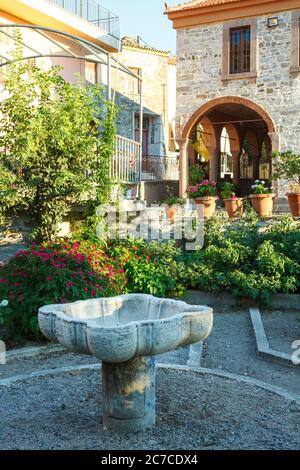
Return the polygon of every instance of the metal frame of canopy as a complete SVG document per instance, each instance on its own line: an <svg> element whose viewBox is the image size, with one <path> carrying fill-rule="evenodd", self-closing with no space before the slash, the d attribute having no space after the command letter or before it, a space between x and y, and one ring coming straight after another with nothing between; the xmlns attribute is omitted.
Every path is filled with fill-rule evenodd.
<svg viewBox="0 0 300 470"><path fill-rule="evenodd" d="M143 130L143 81L142 76L136 74L123 64L115 57L107 51L101 47L84 39L71 34L50 28L37 25L13 24L2 24L0 26L0 34L14 40L13 29L24 30L29 30L36 35L37 40L29 43L22 36L22 44L24 48L22 60L31 60L41 58L60 58L84 60L97 64L101 64L107 66L107 97L110 102L112 98L111 70L114 69L124 73L138 80L140 84L140 101L139 105L140 109L139 115L140 121L140 129ZM42 37L44 41L48 41L50 46L55 45L59 50L54 53L46 53L38 47L39 41ZM9 56L9 50L4 54L1 50L0 57L0 69L17 61ZM139 173L141 176L142 146L143 132L140 132L140 143ZM27 49L28 54L24 53Z"/></svg>

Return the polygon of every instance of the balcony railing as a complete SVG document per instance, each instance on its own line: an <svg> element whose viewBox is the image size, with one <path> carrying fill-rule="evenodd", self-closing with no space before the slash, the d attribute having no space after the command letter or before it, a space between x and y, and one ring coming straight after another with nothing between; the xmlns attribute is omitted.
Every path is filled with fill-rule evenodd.
<svg viewBox="0 0 300 470"><path fill-rule="evenodd" d="M116 139L115 152L112 163L111 168L111 177L115 180L120 181L124 183L131 184L140 184L141 160L141 144L135 141L119 136L117 136Z"/></svg>
<svg viewBox="0 0 300 470"><path fill-rule="evenodd" d="M83 19L96 26L110 35L119 40L120 38L120 32L119 17L101 5L98 0L45 0L58 7L62 8L75 15Z"/></svg>

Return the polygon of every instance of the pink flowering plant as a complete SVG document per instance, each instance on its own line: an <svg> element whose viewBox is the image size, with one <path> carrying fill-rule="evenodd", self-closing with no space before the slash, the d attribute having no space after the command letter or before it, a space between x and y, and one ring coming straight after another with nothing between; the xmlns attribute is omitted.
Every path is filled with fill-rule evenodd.
<svg viewBox="0 0 300 470"><path fill-rule="evenodd" d="M187 188L187 193L188 197L195 199L195 198L202 197L211 197L216 196L216 188L217 184L215 181L203 180L203 181Z"/></svg>
<svg viewBox="0 0 300 470"><path fill-rule="evenodd" d="M127 280L124 270L120 267L117 259L104 253L99 247L88 242L74 243L67 241L39 244L34 244L27 250L23 250L0 267L0 299L6 300L5 305L0 306L0 325L4 327L8 338L18 339L25 336L32 339L39 338L39 332L37 314L40 307L48 304L63 303L100 297L118 295L126 289Z"/></svg>

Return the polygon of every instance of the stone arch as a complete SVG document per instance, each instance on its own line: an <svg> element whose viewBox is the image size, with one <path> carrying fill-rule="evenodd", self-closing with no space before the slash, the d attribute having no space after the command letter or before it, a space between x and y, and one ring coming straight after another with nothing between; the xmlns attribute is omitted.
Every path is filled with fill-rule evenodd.
<svg viewBox="0 0 300 470"><path fill-rule="evenodd" d="M205 143L208 149L212 149L216 148L217 144L217 140L216 136L215 129L210 119L206 116L199 122L203 128L205 139Z"/></svg>
<svg viewBox="0 0 300 470"><path fill-rule="evenodd" d="M243 106L248 108L256 112L265 122L268 128L268 133L272 134L276 134L276 128L274 123L272 119L266 111L259 105L252 101L248 99L236 96L227 96L213 99L198 108L191 116L183 128L181 136L178 136L182 139L188 139L191 131L195 124L201 120L206 114L212 111L216 108L225 104L235 104Z"/></svg>
<svg viewBox="0 0 300 470"><path fill-rule="evenodd" d="M225 127L228 133L229 138L230 142L231 151L234 152L239 152L240 150L240 138L236 128L235 125L231 124L224 124L223 128L224 127Z"/></svg>
<svg viewBox="0 0 300 470"><path fill-rule="evenodd" d="M239 158L241 145L240 138L239 134L235 125L233 124L225 124L222 128L226 128L229 137L231 154L232 154L233 175L233 181L236 183L239 177ZM214 165L213 163L214 169L214 175L215 179L218 179L220 175L220 163L216 157Z"/></svg>

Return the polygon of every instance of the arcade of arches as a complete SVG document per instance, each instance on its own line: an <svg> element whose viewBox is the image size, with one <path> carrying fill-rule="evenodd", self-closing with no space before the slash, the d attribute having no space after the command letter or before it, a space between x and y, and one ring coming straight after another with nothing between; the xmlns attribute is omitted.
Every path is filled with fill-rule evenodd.
<svg viewBox="0 0 300 470"><path fill-rule="evenodd" d="M250 194L253 182L258 179L272 180L272 173L271 152L278 150L278 139L273 122L264 110L254 103L247 100L232 97L214 100L198 110L191 118L181 133L180 146L181 153L180 194L184 196L188 183L188 175L189 167L196 164L202 167L207 178L218 182L231 181L235 184L239 195L244 196Z"/></svg>

